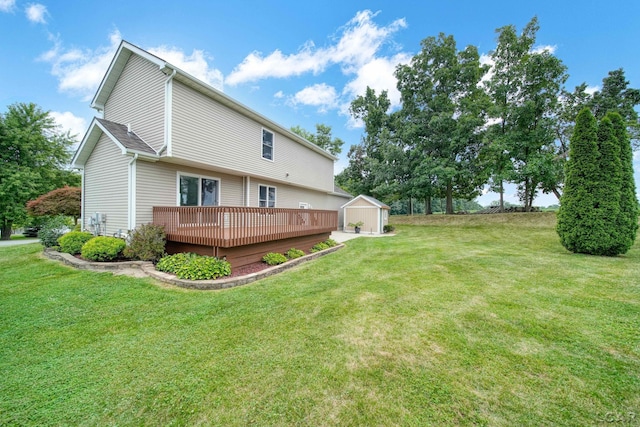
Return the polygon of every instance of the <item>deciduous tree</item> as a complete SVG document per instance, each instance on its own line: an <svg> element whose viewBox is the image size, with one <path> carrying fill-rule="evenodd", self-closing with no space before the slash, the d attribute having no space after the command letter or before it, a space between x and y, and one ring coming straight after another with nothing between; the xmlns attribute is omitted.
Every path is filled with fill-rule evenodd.
<svg viewBox="0 0 640 427"><path fill-rule="evenodd" d="M7 112L0 116L0 224L2 231L1 237L4 241L10 238L12 223L22 221L26 216L26 202L65 184L77 184L78 178L64 169L70 158L69 146L74 142L68 133L64 134L59 132L52 117L33 103L19 103L9 106Z"/></svg>
<svg viewBox="0 0 640 427"><path fill-rule="evenodd" d="M51 191L27 203L27 211L30 216L49 216L62 215L74 217L74 222L76 223L81 214L81 189L78 187L72 187L66 186Z"/></svg>
<svg viewBox="0 0 640 427"><path fill-rule="evenodd" d="M332 130L331 126L323 124L316 124L316 133L314 134L304 129L300 126L292 126L291 131L299 135L323 149L334 155L339 155L342 151L342 146L344 145L344 141L339 138L332 136Z"/></svg>

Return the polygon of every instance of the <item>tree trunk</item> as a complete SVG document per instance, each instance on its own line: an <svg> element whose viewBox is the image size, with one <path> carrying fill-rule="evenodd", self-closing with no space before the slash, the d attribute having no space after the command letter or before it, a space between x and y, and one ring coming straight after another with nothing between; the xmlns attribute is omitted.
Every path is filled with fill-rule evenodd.
<svg viewBox="0 0 640 427"><path fill-rule="evenodd" d="M502 179L500 182L500 187L499 194L500 196L499 201L499 205L500 209L499 210L500 212L504 212L504 182Z"/></svg>
<svg viewBox="0 0 640 427"><path fill-rule="evenodd" d="M454 214L453 205L452 188L452 184L448 182L446 190L446 214Z"/></svg>
<svg viewBox="0 0 640 427"><path fill-rule="evenodd" d="M560 200L562 195L561 195L559 191L555 186L552 190L552 191L557 198L559 200Z"/></svg>
<svg viewBox="0 0 640 427"><path fill-rule="evenodd" d="M426 197L425 200L425 215L430 215L433 213L432 210L431 197Z"/></svg>
<svg viewBox="0 0 640 427"><path fill-rule="evenodd" d="M5 219L2 224L1 235L0 240L10 240L12 232L12 221L10 221Z"/></svg>
<svg viewBox="0 0 640 427"><path fill-rule="evenodd" d="M409 200L409 215L412 216L413 216L413 201L411 197Z"/></svg>

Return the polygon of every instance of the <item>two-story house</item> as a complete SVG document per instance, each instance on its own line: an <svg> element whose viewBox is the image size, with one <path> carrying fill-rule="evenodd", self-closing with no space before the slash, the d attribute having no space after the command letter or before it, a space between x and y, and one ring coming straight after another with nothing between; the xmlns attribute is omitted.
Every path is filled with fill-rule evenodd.
<svg viewBox="0 0 640 427"><path fill-rule="evenodd" d="M291 247L306 249L325 238L343 222L339 220L340 207L352 197L334 186L334 156L262 115L160 58L127 42L122 41L91 104L101 115L93 120L74 157L72 164L82 172L82 226L106 235L124 233L146 223L163 224L168 235L168 252L189 251L227 257L236 266L255 261L268 251L284 251Z"/></svg>

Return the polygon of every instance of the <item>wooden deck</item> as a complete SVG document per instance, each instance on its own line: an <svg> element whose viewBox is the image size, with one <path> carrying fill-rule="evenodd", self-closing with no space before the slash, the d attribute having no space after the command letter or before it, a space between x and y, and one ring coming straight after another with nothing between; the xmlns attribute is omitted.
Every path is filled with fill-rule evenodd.
<svg viewBox="0 0 640 427"><path fill-rule="evenodd" d="M168 241L222 248L230 248L287 239L330 233L338 228L338 211L295 209L242 207L210 207L153 207L153 224L164 226Z"/></svg>

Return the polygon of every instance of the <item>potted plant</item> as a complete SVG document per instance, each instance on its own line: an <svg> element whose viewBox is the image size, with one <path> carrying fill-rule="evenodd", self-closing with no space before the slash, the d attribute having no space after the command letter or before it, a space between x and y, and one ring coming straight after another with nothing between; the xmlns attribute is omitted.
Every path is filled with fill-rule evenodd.
<svg viewBox="0 0 640 427"><path fill-rule="evenodd" d="M361 221L359 221L355 223L349 223L348 226L350 227L354 227L355 233L355 234L359 234L361 230L362 225L364 225L365 224Z"/></svg>

